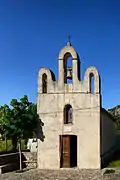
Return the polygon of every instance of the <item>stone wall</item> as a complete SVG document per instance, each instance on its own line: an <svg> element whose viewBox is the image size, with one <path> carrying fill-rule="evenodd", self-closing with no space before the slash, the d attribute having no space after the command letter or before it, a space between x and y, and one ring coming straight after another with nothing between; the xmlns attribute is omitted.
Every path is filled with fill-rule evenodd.
<svg viewBox="0 0 120 180"><path fill-rule="evenodd" d="M22 152L22 159L23 157L22 161L23 159L23 165L24 163L26 167L29 168L36 168L37 166L37 153L35 152Z"/></svg>
<svg viewBox="0 0 120 180"><path fill-rule="evenodd" d="M17 152L15 153L9 153L0 155L0 174L12 171L18 170L19 168L20 163L19 158L19 153Z"/></svg>
<svg viewBox="0 0 120 180"><path fill-rule="evenodd" d="M20 152L15 152L17 153L11 153L0 155L0 167L2 166L9 165L7 164L15 165L17 171L17 169L19 169L20 160L19 153ZM25 168L25 167L30 168L36 168L37 162L37 153L33 152L22 152L22 167Z"/></svg>
<svg viewBox="0 0 120 180"><path fill-rule="evenodd" d="M19 163L19 153L7 153L9 154L4 154L0 155L0 166L7 164L14 163L16 163L17 166Z"/></svg>

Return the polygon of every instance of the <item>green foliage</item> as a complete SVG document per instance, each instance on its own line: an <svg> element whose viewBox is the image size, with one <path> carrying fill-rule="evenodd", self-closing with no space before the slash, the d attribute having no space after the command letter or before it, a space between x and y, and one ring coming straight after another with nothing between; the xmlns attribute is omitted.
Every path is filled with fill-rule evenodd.
<svg viewBox="0 0 120 180"><path fill-rule="evenodd" d="M12 141L11 140L7 140L7 143L6 140L3 141L0 141L0 152L4 152L12 150Z"/></svg>
<svg viewBox="0 0 120 180"><path fill-rule="evenodd" d="M4 140L0 140L0 153L3 152L8 152L12 150L12 140L6 140L8 141ZM21 150L26 150L27 148L27 147L26 143L24 139L22 139L21 142ZM17 149L20 149L18 147L18 143L17 145Z"/></svg>
<svg viewBox="0 0 120 180"><path fill-rule="evenodd" d="M106 169L104 173L104 174L108 174L115 173L115 170L111 169Z"/></svg>
<svg viewBox="0 0 120 180"><path fill-rule="evenodd" d="M21 142L21 150L26 150L27 149L27 145L24 139L22 139Z"/></svg>
<svg viewBox="0 0 120 180"><path fill-rule="evenodd" d="M38 116L37 115L37 108L35 104L31 102L28 101L28 97L25 95L19 101L16 99L12 99L10 103L11 107L11 109L8 105L4 104L6 105L0 107L0 131L2 135L3 138L12 139L12 142L14 146L17 146L17 141L20 139L26 139L32 137L34 137L36 133L37 121Z"/></svg>
<svg viewBox="0 0 120 180"><path fill-rule="evenodd" d="M108 164L107 167L110 168L120 167L120 150L116 150L112 155Z"/></svg>
<svg viewBox="0 0 120 180"><path fill-rule="evenodd" d="M109 165L108 167L120 167L120 159L118 160L112 161Z"/></svg>
<svg viewBox="0 0 120 180"><path fill-rule="evenodd" d="M120 136L120 129L117 129L117 135Z"/></svg>
<svg viewBox="0 0 120 180"><path fill-rule="evenodd" d="M117 105L117 106L111 109L108 109L108 111L112 116L113 114L114 119L115 117L116 127L119 132L120 128L120 105Z"/></svg>

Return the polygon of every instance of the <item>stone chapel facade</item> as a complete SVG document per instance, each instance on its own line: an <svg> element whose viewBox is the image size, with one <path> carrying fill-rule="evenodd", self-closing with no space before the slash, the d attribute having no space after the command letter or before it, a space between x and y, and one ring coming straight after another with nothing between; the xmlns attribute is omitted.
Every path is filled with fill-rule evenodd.
<svg viewBox="0 0 120 180"><path fill-rule="evenodd" d="M101 161L111 153L115 146L115 127L113 118L101 107L100 77L98 71L94 66L88 67L84 75L84 80L80 80L80 60L78 55L74 48L73 48L68 40L67 46L63 47L60 52L58 58L58 79L56 82L54 74L50 69L45 68L41 68L39 72L38 81L37 109L40 121L40 126L39 124L40 132L38 129L38 142L37 161L37 165L39 169L55 169L76 167L80 169L101 169ZM68 60L71 56L72 60L72 64L70 68L68 64ZM92 84L91 80L94 76L94 90L92 93ZM71 83L67 81L69 79Z"/></svg>

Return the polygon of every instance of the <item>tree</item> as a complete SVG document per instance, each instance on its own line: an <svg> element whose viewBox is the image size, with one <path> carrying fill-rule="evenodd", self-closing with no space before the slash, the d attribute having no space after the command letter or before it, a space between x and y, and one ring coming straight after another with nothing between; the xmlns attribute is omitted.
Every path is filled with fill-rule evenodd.
<svg viewBox="0 0 120 180"><path fill-rule="evenodd" d="M37 124L37 120L38 118L37 113L37 109L36 104L33 103L28 101L28 99L27 95L25 95L19 101L16 99L12 99L10 103L11 107L11 109L8 105L4 104L6 105L0 107L0 126L1 134L4 136L2 137L11 138L12 140L13 149L16 149L18 140L22 139L22 138L26 139L36 136Z"/></svg>

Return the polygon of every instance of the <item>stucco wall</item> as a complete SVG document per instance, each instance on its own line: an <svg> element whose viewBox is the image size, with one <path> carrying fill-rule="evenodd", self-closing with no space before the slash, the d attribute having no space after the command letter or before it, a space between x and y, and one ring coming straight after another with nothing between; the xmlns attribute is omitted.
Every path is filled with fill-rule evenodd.
<svg viewBox="0 0 120 180"><path fill-rule="evenodd" d="M99 94L95 95L89 94L76 94L69 93L67 94L52 94L42 95L38 96L38 103L40 108L38 110L41 120L44 124L43 128L42 128L45 138L43 142L38 139L38 167L43 169L44 168L51 168L53 169L60 168L60 163L59 140L59 135L66 134L70 134L77 135L77 154L78 160L77 158L79 168L99 168L100 166L100 155L99 148L100 150L99 135L100 134L99 129L100 110L99 103L100 105L99 98ZM63 111L65 104L69 104L72 106L73 110L73 124L71 125L63 125ZM43 103L44 101L44 105L43 107Z"/></svg>
<svg viewBox="0 0 120 180"><path fill-rule="evenodd" d="M116 131L115 124L113 120L107 113L107 112L104 111L106 110L101 110L101 124L100 122L101 128L100 126L101 130L101 156L103 156L108 153L109 153L110 150L115 147L116 139Z"/></svg>
<svg viewBox="0 0 120 180"><path fill-rule="evenodd" d="M38 147L37 158L38 168L45 169L60 169L60 149L59 136L64 134L73 135L77 135L77 167L82 169L85 168L89 169L90 168L100 168L100 85L100 80L99 75L97 69L93 66L89 67L85 72L83 81L79 81L80 77L77 77L80 73L78 65L79 60L79 56L73 47L69 44L61 49L58 58L58 81L55 81L55 78L53 78L53 74L50 69L45 68L41 68L39 72L38 79L38 86L37 107L37 111L41 122L39 123L43 126L38 125L40 132L38 129ZM65 59L66 53L70 53L72 57L72 84L66 84L63 78L66 78L65 67L66 60ZM63 125L63 117L64 108L66 104L70 104L73 109L73 125ZM42 93L42 77L44 73L47 75L47 93L45 94ZM94 92L92 95L91 90L90 78L91 74L94 75Z"/></svg>

